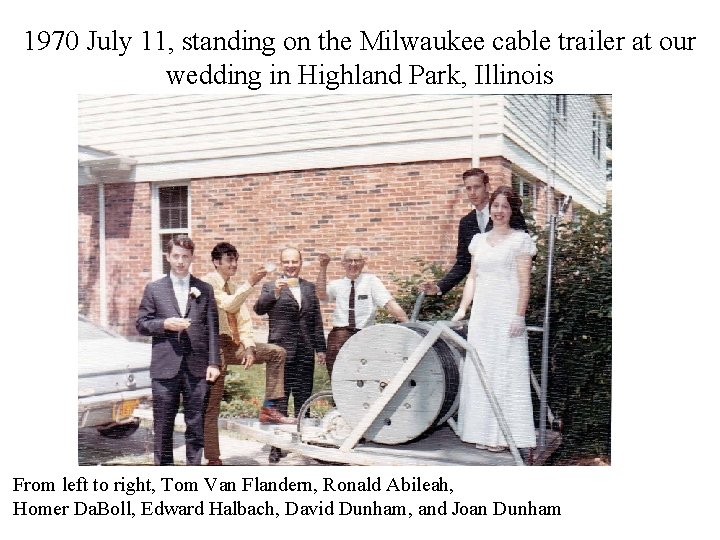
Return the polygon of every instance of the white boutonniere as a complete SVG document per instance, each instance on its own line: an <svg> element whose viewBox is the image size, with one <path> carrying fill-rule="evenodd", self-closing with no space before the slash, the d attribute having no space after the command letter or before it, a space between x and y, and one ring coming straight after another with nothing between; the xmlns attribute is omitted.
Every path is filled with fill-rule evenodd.
<svg viewBox="0 0 720 540"><path fill-rule="evenodd" d="M191 287L190 290L190 296L196 299L201 296L201 291L195 287Z"/></svg>

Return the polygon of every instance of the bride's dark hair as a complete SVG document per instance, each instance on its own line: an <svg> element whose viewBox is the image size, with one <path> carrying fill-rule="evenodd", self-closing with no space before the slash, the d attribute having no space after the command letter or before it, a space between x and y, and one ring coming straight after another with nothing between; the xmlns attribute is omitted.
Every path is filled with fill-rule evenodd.
<svg viewBox="0 0 720 540"><path fill-rule="evenodd" d="M526 221L522 213L522 200L514 191L510 186L502 185L495 190L490 197L489 202L490 209L494 201L499 195L504 195L511 208L511 216L509 222L510 228L528 232Z"/></svg>

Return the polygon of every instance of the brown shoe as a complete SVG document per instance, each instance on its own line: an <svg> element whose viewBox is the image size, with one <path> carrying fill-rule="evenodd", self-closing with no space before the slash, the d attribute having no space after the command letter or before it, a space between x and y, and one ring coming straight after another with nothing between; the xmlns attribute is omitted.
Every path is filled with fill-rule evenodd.
<svg viewBox="0 0 720 540"><path fill-rule="evenodd" d="M265 424L296 424L297 422L296 418L291 418L284 415L274 408L263 407L260 412L259 417L259 422Z"/></svg>
<svg viewBox="0 0 720 540"><path fill-rule="evenodd" d="M223 465L222 460L218 458L219 459L208 459L206 465L209 466L221 466Z"/></svg>

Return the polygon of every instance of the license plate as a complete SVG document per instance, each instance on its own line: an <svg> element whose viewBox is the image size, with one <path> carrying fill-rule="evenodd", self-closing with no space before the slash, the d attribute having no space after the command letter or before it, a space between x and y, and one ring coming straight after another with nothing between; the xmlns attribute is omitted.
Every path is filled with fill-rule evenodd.
<svg viewBox="0 0 720 540"><path fill-rule="evenodd" d="M140 401L139 399L133 399L131 400L126 400L114 405L113 410L113 420L117 422L130 417L135 409L139 405Z"/></svg>

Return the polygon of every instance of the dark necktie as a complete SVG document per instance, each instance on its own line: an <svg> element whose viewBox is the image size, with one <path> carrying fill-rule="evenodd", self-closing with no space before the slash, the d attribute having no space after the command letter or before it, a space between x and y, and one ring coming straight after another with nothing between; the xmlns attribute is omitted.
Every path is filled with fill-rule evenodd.
<svg viewBox="0 0 720 540"><path fill-rule="evenodd" d="M234 313L226 312L228 322L233 340L236 344L240 344L240 339L238 326L237 321L237 315ZM229 284L230 283L226 282L223 289L228 295L232 294L230 290Z"/></svg>
<svg viewBox="0 0 720 540"><path fill-rule="evenodd" d="M349 301L349 314L348 319L349 321L348 326L351 330L356 328L355 312L355 287L354 280L351 280L351 285Z"/></svg>

